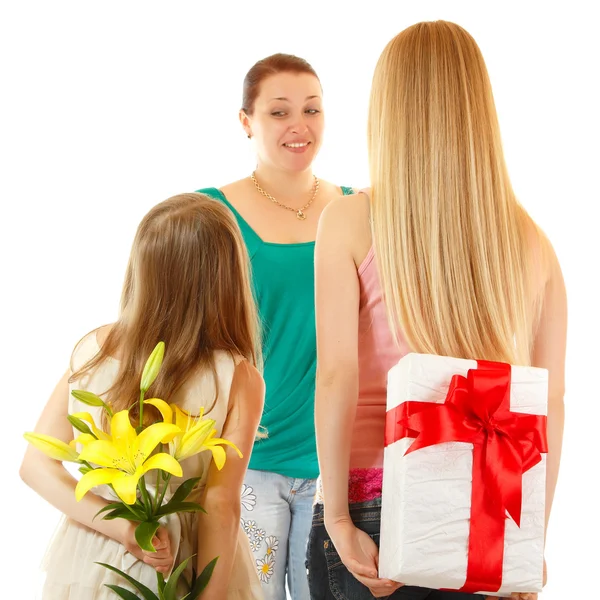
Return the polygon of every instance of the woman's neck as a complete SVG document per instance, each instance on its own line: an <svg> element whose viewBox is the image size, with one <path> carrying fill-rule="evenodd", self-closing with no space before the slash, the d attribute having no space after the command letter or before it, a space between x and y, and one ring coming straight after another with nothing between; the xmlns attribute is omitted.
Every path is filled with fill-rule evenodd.
<svg viewBox="0 0 600 600"><path fill-rule="evenodd" d="M260 186L264 191L277 198L283 201L286 199L294 200L299 196L310 193L314 186L314 179L312 171L310 168L304 171L296 172L292 172L259 165L255 171L255 176Z"/></svg>

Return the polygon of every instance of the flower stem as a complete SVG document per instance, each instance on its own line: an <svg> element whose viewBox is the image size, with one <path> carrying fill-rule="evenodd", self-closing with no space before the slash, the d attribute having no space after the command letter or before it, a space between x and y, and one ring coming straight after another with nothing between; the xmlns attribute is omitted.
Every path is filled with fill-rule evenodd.
<svg viewBox="0 0 600 600"><path fill-rule="evenodd" d="M159 491L160 483L160 470L157 469L156 478L156 485L154 499L154 509L153 514L157 511L159 507L158 500Z"/></svg>
<svg viewBox="0 0 600 600"><path fill-rule="evenodd" d="M144 399L144 391L142 390L140 391L139 408L139 423L140 431L143 426L143 419Z"/></svg>
<svg viewBox="0 0 600 600"><path fill-rule="evenodd" d="M161 470L157 468L156 473L156 484L154 500L154 505L153 516L157 512L160 506L158 502L158 498L161 478ZM163 446L161 442L159 451L162 452Z"/></svg>
<svg viewBox="0 0 600 600"><path fill-rule="evenodd" d="M168 472L160 498L157 505L157 511L162 505L162 503L169 485L170 479L172 475Z"/></svg>
<svg viewBox="0 0 600 600"><path fill-rule="evenodd" d="M146 511L147 517L151 518L153 513L152 502L150 498L146 487L144 475L139 480L139 484L142 496Z"/></svg>

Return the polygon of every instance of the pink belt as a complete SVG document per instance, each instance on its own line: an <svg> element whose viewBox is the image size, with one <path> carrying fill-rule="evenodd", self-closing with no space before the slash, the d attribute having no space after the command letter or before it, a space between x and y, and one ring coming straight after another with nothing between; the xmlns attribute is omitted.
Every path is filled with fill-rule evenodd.
<svg viewBox="0 0 600 600"><path fill-rule="evenodd" d="M358 468L356 469L351 469L349 473L348 484L348 498L349 504L360 503L380 498L382 493L382 488L383 468ZM322 503L323 498L321 481L319 477L317 484L317 490L315 502Z"/></svg>

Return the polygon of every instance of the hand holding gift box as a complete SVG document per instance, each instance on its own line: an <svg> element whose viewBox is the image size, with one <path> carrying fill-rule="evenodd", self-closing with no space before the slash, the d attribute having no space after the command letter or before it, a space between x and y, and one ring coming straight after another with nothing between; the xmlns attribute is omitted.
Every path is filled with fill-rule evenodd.
<svg viewBox="0 0 600 600"><path fill-rule="evenodd" d="M542 587L544 539L547 384L547 370L428 355L409 354L389 371L380 558L380 576L412 585L502 596L515 592L539 592Z"/></svg>

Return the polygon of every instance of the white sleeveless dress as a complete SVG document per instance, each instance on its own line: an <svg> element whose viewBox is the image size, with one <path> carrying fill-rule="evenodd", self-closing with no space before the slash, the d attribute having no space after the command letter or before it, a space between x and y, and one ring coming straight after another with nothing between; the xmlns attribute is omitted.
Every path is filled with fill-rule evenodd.
<svg viewBox="0 0 600 600"><path fill-rule="evenodd" d="M135 591L122 577L95 563L102 562L115 566L156 592L156 570L138 560L117 542L64 516L60 522L44 558L42 567L45 572L42 600L114 600L118 596L104 584L115 584ZM240 525L236 555L226 600L260 600L264 598L247 537ZM215 387L213 375L210 371L191 378L169 402L174 403L195 416L203 405L208 409L215 399ZM197 552L197 521L193 512L168 516L165 524L169 531L172 545L177 552L176 564ZM236 363L226 352L217 352L215 356L218 378L218 398L208 416L215 420L216 436L220 436L227 413L230 389ZM111 386L118 371L119 362L115 359L108 359L90 374L70 384L70 389L84 389L101 395ZM183 479L171 478L173 489L186 479L200 476L201 480L190 496L189 501L199 502L205 487L212 453L205 452L182 461ZM90 332L75 348L72 359L72 367L76 371L99 351L95 332ZM82 404L70 395L69 402L69 413L90 412L98 426L101 422L101 409ZM101 486L89 491L110 500L115 498L109 486ZM194 559L192 559L185 574L189 582ZM151 471L146 481L151 484L155 472ZM74 431L76 437L80 432Z"/></svg>

